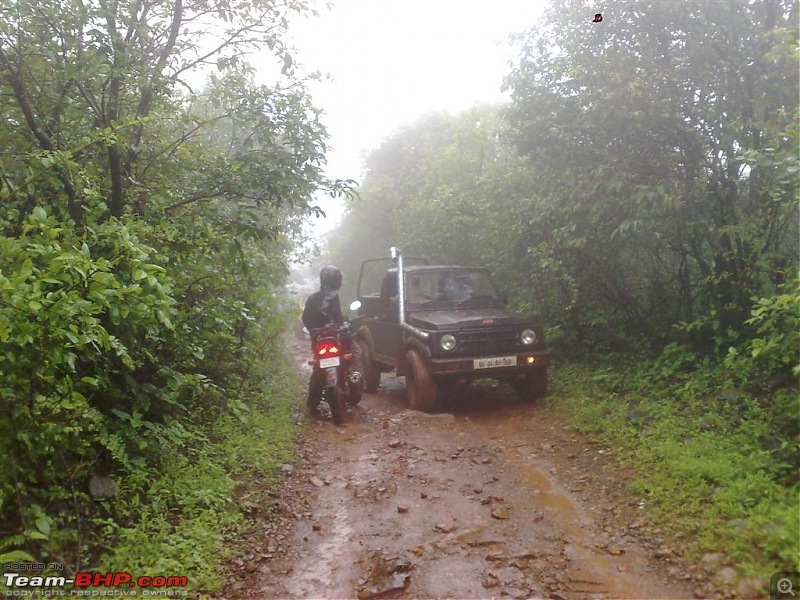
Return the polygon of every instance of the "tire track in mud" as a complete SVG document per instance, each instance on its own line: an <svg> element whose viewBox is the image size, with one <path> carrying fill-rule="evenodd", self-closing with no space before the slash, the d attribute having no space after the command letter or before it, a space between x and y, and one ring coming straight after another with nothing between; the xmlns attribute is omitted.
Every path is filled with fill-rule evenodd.
<svg viewBox="0 0 800 600"><path fill-rule="evenodd" d="M226 598L549 598L556 599L692 597L697 587L676 559L665 563L636 540L629 518L606 514L609 493L613 496L613 481L601 488L595 478L577 477L583 491L582 500L567 489L576 479L562 484L564 464L556 465L553 448L570 443L569 433L542 406L516 403L513 393L498 386L471 387L450 412L431 415L408 410L403 402L403 381L385 375L377 394L365 394L362 404L351 411L351 421L339 429L324 419L312 420L302 454L306 458L288 475L306 508L292 515L293 526L280 551L252 573L246 587ZM588 448L577 446L563 451L573 458Z"/></svg>

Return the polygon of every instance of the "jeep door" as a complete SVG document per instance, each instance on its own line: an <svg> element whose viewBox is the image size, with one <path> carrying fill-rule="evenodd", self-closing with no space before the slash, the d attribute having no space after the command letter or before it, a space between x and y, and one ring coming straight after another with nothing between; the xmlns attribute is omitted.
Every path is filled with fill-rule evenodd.
<svg viewBox="0 0 800 600"><path fill-rule="evenodd" d="M386 274L382 283L378 316L376 320L370 323L370 327L373 339L375 359L382 363L395 366L397 355L402 339L402 333L399 323L399 306L397 276L396 272L391 272Z"/></svg>

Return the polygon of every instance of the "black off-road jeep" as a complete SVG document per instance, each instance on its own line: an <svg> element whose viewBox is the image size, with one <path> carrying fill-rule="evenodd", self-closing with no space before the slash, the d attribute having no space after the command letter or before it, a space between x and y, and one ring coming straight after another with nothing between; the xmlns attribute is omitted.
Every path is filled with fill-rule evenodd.
<svg viewBox="0 0 800 600"><path fill-rule="evenodd" d="M511 382L522 399L531 400L544 396L547 389L547 371L550 361L541 326L531 318L512 314L505 309L506 301L494 285L487 269L447 266L430 266L422 259L407 258L408 267L397 248L391 248L391 259L371 259L363 262L360 270L357 295L361 305L352 323L361 352L365 389L370 393L378 388L381 373L396 369L397 374L406 378L406 393L410 408L429 412L437 409L439 397L463 383L484 377Z"/></svg>

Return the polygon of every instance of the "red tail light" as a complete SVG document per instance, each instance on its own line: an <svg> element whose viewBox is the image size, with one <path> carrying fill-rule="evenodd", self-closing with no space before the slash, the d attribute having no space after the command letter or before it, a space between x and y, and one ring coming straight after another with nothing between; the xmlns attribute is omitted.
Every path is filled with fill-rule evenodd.
<svg viewBox="0 0 800 600"><path fill-rule="evenodd" d="M335 356L339 355L340 351L339 346L332 342L323 342L317 347L316 352L317 356L323 357L330 356Z"/></svg>

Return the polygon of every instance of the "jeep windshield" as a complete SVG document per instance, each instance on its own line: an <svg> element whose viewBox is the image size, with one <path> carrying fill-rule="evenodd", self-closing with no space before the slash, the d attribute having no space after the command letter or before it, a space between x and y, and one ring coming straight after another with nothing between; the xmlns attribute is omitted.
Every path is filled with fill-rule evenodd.
<svg viewBox="0 0 800 600"><path fill-rule="evenodd" d="M406 305L409 310L444 310L456 308L503 308L504 302L486 271L465 269L456 271L442 270L422 271L418 272L406 271Z"/></svg>

